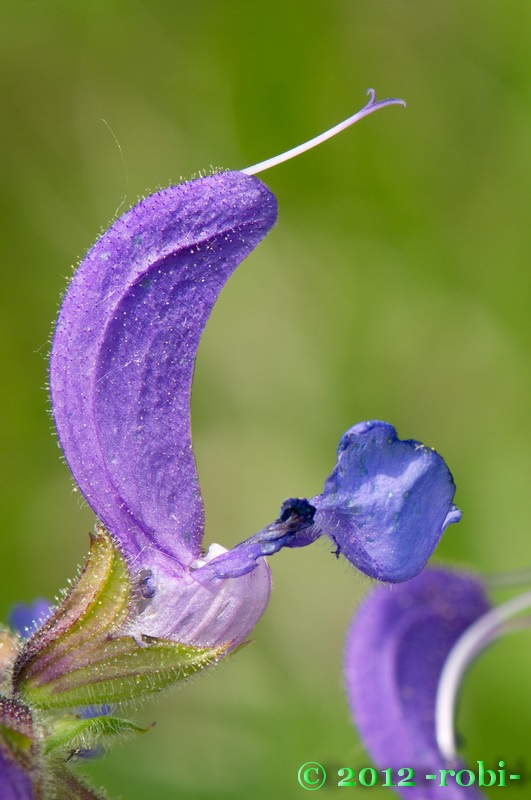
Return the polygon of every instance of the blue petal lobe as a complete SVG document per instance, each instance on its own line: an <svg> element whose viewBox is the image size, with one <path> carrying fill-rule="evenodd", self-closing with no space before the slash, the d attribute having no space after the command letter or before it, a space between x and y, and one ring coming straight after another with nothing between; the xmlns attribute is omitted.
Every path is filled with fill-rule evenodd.
<svg viewBox="0 0 531 800"><path fill-rule="evenodd" d="M443 531L450 523L459 521L461 513L453 503L455 488L452 476L441 456L433 450L414 440L400 441L393 426L380 420L357 424L343 436L339 445L337 466L326 482L324 493L310 500L316 508L315 524L336 543L338 550L359 569L371 577L384 581L395 582L409 580L422 570L438 543Z"/></svg>

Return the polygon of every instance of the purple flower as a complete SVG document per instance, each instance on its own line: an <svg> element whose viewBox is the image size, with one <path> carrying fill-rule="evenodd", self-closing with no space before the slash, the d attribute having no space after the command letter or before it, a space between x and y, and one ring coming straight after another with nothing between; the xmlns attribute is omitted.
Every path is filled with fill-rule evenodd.
<svg viewBox="0 0 531 800"><path fill-rule="evenodd" d="M289 153L242 171L218 174L156 192L118 219L83 259L66 294L53 341L50 377L53 412L64 454L82 492L103 524L97 524L87 565L48 619L33 609L18 609L17 624L26 629L37 618L36 628L26 640L3 632L8 654L0 664L0 686L9 698L2 706L4 731L0 761L0 783L13 784L13 797L33 797L26 777L30 775L34 789L45 774L51 797L97 797L70 770L69 760L139 728L106 712L112 707L161 689L213 663L245 640L268 605L272 579L265 558L285 547L304 547L327 534L340 552L369 576L388 581L404 581L421 571L447 525L461 517L453 502L455 485L442 458L416 441L400 441L391 424L375 421L354 426L340 441L337 465L319 495L311 499L290 498L283 503L276 521L228 552L217 544L203 552L204 512L192 446L190 404L195 358L206 322L227 279L276 224L277 202L270 190L252 174L288 157ZM403 102L393 99L376 102L373 92L361 112L291 153L301 152L381 107ZM20 719L35 750L27 762L18 744ZM39 738L31 728L37 719L47 736Z"/></svg>
<svg viewBox="0 0 531 800"><path fill-rule="evenodd" d="M51 614L53 609L49 601L43 598L38 598L32 604L19 603L11 610L10 620L11 626L24 638L28 637L43 624L44 624Z"/></svg>
<svg viewBox="0 0 531 800"><path fill-rule="evenodd" d="M226 172L153 194L119 219L91 250L76 273L65 298L54 339L51 366L51 388L54 417L67 461L84 495L118 543L135 578L145 608L139 619L138 633L168 637L178 635L179 641L211 646L229 641L242 642L266 608L270 591L270 572L263 560L256 571L238 580L216 580L204 586L193 577L193 571L223 550L215 545L205 557L201 547L205 516L192 448L190 425L190 398L195 359L202 332L222 287L239 263L253 250L277 221L277 205L273 194L257 179Z"/></svg>
<svg viewBox="0 0 531 800"><path fill-rule="evenodd" d="M276 224L277 204L273 193L253 174L314 146L378 109L402 102L396 98L377 102L371 89L368 104L348 120L292 151L239 172L226 172L168 188L147 198L115 222L84 258L65 296L53 342L50 377L53 412L65 456L79 487L103 524L97 523L86 566L54 609L42 601L15 609L12 619L21 636L0 627L0 785L7 800L41 796L95 799L98 795L74 774L70 762L129 734L144 732L133 723L112 714L119 705L159 690L216 662L245 640L269 603L271 572L264 558L282 549L307 546L325 534L356 567L379 580L402 581L421 571L447 525L461 517L453 502L455 486L441 456L413 441L400 441L392 425L376 421L355 425L340 441L337 464L321 494L311 499L290 498L283 503L276 521L228 552L217 544L203 552L204 512L192 447L190 403L195 360L202 333L221 290L235 269Z"/></svg>
<svg viewBox="0 0 531 800"><path fill-rule="evenodd" d="M3 750L0 740L0 784L3 800L31 800L35 797L32 786L32 781L28 772L18 765L10 755Z"/></svg>
<svg viewBox="0 0 531 800"><path fill-rule="evenodd" d="M142 598L142 613L129 622L129 633L178 638L182 642L211 646L244 641L265 609L270 593L270 571L262 557L285 547L306 546L325 532L341 552L369 576L391 581L409 579L423 567L447 525L461 516L452 504L455 489L451 475L440 456L416 442L400 442L393 427L377 421L353 427L341 440L338 464L320 495L310 500L287 501L278 520L227 554L214 544L205 557L202 550L204 511L193 454L190 427L190 398L195 358L203 330L220 292L232 272L274 226L277 216L276 198L259 179L231 171L172 187L147 198L116 222L85 257L70 286L56 327L51 364L51 388L54 417L66 458L83 493L122 550Z"/></svg>
<svg viewBox="0 0 531 800"><path fill-rule="evenodd" d="M405 798L423 800L444 796L457 800L478 800L484 796L473 785L462 789L449 776L447 788L440 788L439 770L453 768L455 772L465 767L459 762L449 763L440 751L436 736L436 696L443 667L452 648L463 633L491 608L481 581L471 576L442 569L428 569L413 580L391 588L379 587L369 595L355 616L347 641L345 663L347 693L355 722L371 756L381 769L393 768L396 783L399 768L415 768L417 786L398 790ZM438 780L424 780L425 774L435 774Z"/></svg>

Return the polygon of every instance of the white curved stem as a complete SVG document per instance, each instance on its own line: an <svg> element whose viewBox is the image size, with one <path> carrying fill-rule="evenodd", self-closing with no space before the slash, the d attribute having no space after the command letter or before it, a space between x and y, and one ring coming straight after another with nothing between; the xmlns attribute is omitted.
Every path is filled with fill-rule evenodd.
<svg viewBox="0 0 531 800"><path fill-rule="evenodd" d="M467 668L478 654L497 636L504 627L508 620L531 606L531 590L510 600L494 608L482 616L462 634L448 655L442 670L437 690L435 714L437 744L442 754L450 761L457 759L457 750L455 732L455 720L458 695L460 686Z"/></svg>
<svg viewBox="0 0 531 800"><path fill-rule="evenodd" d="M291 149L282 154L276 156L258 163L240 171L246 174L253 175L284 162L318 145L337 134L368 115L379 109L390 105L397 104L401 105L405 108L406 104L403 100L396 98L392 98L380 101L376 101L375 96L375 92L372 88L366 92L370 97L369 101L362 109L352 116L323 133L313 138L307 142Z"/></svg>
<svg viewBox="0 0 531 800"><path fill-rule="evenodd" d="M527 568L499 573L485 574L481 574L481 580L487 585L489 589L508 589L531 584L531 568Z"/></svg>

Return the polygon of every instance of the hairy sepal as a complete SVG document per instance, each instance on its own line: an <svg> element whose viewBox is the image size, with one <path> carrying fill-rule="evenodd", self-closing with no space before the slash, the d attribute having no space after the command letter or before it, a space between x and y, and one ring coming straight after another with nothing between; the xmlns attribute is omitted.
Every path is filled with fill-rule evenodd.
<svg viewBox="0 0 531 800"><path fill-rule="evenodd" d="M153 727L143 728L128 720L109 715L86 718L75 715L65 715L55 719L53 726L53 733L46 739L45 753L62 758L63 761L67 761L76 756L87 752L109 746L132 735L145 733Z"/></svg>
<svg viewBox="0 0 531 800"><path fill-rule="evenodd" d="M130 702L159 691L190 676L220 659L228 648L228 644L215 648L199 648L167 640L144 637L139 643L132 635L104 640L89 652L79 667L74 666L66 673L53 678L48 678L42 683L35 677L27 681L24 687L24 695L30 703L42 709L58 709L97 704Z"/></svg>
<svg viewBox="0 0 531 800"><path fill-rule="evenodd" d="M42 709L61 709L109 703L119 703L139 699L192 675L222 657L230 646L230 642L211 648L194 647L171 640L140 635L134 637L123 633L125 624L136 611L135 591L127 564L112 538L101 525L92 537L89 558L76 583L50 618L26 643L14 666L13 687L31 707Z"/></svg>

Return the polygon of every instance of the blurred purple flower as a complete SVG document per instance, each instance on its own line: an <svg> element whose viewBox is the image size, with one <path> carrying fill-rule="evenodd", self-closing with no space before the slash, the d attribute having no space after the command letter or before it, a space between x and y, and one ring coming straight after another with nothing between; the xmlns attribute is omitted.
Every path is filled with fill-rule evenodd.
<svg viewBox="0 0 531 800"><path fill-rule="evenodd" d="M387 581L406 580L421 570L445 527L461 515L452 504L455 489L451 475L440 456L416 442L400 442L392 425L375 421L353 427L341 440L338 465L326 483L324 492L309 501L296 499L285 502L278 520L228 553L215 544L203 555L204 512L192 447L190 424L190 400L195 358L202 333L218 295L232 272L274 226L277 216L276 198L258 178L230 171L180 185L153 194L119 219L92 248L75 274L64 301L53 342L51 380L53 412L65 456L81 490L124 553L140 596L139 614L129 622L129 633L176 638L182 642L211 647L229 641L235 645L246 638L267 606L271 586L270 571L263 558L285 547L307 546L325 532L343 554L368 575Z"/></svg>
<svg viewBox="0 0 531 800"><path fill-rule="evenodd" d="M10 621L12 628L24 638L30 637L51 615L53 611L53 607L47 599L39 598L31 603L18 603L12 610L10 616Z"/></svg>
<svg viewBox="0 0 531 800"><path fill-rule="evenodd" d="M20 767L7 756L3 754L1 747L0 750L0 785L2 788L2 800L32 800L35 796L33 792L31 779L27 772Z"/></svg>
<svg viewBox="0 0 531 800"><path fill-rule="evenodd" d="M440 751L436 739L435 714L437 689L444 664L452 648L462 634L491 607L482 583L472 576L443 569L427 569L415 579L392 588L378 587L368 596L356 614L347 641L345 659L346 686L353 717L369 753L380 768L393 768L395 779L399 768L409 767L415 769L417 786L404 788L398 792L410 800L428 800L442 796L458 800L479 800L485 796L473 786L460 787L449 777L447 787L438 787L439 781L423 781L425 774L439 774L440 769L454 768L455 772L466 767L461 763L448 763Z"/></svg>
<svg viewBox="0 0 531 800"><path fill-rule="evenodd" d="M4 752L0 741L0 785L2 792L1 796L3 800L35 800L32 781L28 772L21 767Z"/></svg>
<svg viewBox="0 0 531 800"><path fill-rule="evenodd" d="M2 788L2 800L34 800L33 785L31 778L28 772L17 764L14 760L10 758L9 754L4 752L0 741L0 785Z"/></svg>

